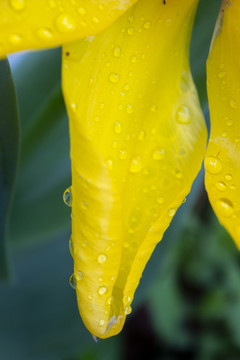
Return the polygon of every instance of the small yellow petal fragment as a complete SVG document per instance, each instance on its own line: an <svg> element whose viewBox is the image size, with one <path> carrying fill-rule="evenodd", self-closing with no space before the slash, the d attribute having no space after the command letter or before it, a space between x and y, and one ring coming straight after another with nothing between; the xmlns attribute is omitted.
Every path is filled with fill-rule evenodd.
<svg viewBox="0 0 240 360"><path fill-rule="evenodd" d="M190 189L191 185L201 166L206 146L206 130L197 95L190 72L188 60L188 49L197 0L167 0L165 5L161 0L140 0L114 24L96 37L65 46L63 50L63 89L70 120L72 175L72 237L74 245L74 267L83 271L84 277L77 289L78 306L85 325L94 336L106 338L121 332L126 316L131 312L131 302L147 261ZM88 208L83 211L79 205L83 201L88 202ZM93 293L93 300L89 300L88 295ZM91 306L93 312L86 310ZM102 120L96 122L96 116ZM75 104L74 110L70 104Z"/></svg>
<svg viewBox="0 0 240 360"><path fill-rule="evenodd" d="M240 248L240 212L240 119L240 21L240 4L239 0L223 0L221 9L207 65L208 86L208 90L211 124L211 133L205 161L205 167L206 171L205 180L206 187L211 204L221 224L225 226L237 244L238 248Z"/></svg>
<svg viewBox="0 0 240 360"><path fill-rule="evenodd" d="M52 46L57 46L88 36L94 35L107 27L113 22L132 5L138 0L78 0L74 1L66 0L60 0L56 1L52 0L0 0L0 58L12 52L27 49L40 49Z"/></svg>

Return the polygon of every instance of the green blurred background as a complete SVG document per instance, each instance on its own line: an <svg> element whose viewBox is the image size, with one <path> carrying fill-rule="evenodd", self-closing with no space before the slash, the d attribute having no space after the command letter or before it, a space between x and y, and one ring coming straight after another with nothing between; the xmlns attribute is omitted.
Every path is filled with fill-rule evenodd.
<svg viewBox="0 0 240 360"><path fill-rule="evenodd" d="M73 264L68 247L70 232L70 209L63 204L62 195L71 182L69 150L68 122L61 92L61 49L23 54L9 58L16 88L20 119L20 156L18 152L18 137L19 133L16 107L8 105L9 97L14 105L14 90L9 76L0 85L0 198L0 360L60 360L141 359L232 360L240 358L240 257L230 237L218 223L209 205L203 184L203 173L201 172L186 202L179 210L161 243L157 247L145 270L133 304L133 312L128 318L121 334L113 338L95 343L80 319L74 291L70 287L68 281L73 269ZM207 103L205 65L215 21L221 0L201 0L194 28L191 49L191 64L207 123L209 117ZM0 62L0 71L8 72L7 62ZM17 168L17 174L15 187L13 181ZM10 123L7 118L14 119Z"/></svg>

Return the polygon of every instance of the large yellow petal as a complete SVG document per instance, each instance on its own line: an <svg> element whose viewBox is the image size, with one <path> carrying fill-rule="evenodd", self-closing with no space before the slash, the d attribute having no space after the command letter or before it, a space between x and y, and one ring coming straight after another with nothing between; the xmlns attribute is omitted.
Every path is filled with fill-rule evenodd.
<svg viewBox="0 0 240 360"><path fill-rule="evenodd" d="M72 174L72 239L77 298L81 315L86 326L94 336L104 338L117 334L122 328L126 315L131 312L131 303L145 265L181 203L189 191L192 183L200 168L206 145L206 130L188 63L188 48L193 20L198 0L169 0L165 2L157 0L141 0L104 33L64 47L63 52L63 89L70 119Z"/></svg>
<svg viewBox="0 0 240 360"><path fill-rule="evenodd" d="M205 180L209 198L212 206L220 221L227 229L234 239L240 249L240 4L239 0L235 0L227 1L223 1L212 47L209 57L207 67L209 104L211 121L211 133L205 162L206 176Z"/></svg>
<svg viewBox="0 0 240 360"><path fill-rule="evenodd" d="M25 49L37 49L58 46L67 42L95 34L103 30L113 22L133 4L138 0L40 0L0 0L0 58L9 53Z"/></svg>

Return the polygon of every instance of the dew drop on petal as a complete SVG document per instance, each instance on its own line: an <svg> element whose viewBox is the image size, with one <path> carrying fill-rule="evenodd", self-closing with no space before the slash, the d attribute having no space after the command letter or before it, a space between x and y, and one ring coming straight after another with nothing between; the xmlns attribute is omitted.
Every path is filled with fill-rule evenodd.
<svg viewBox="0 0 240 360"><path fill-rule="evenodd" d="M205 168L209 173L214 174L219 174L222 170L222 165L221 161L217 158L213 156L212 156L205 158Z"/></svg>
<svg viewBox="0 0 240 360"><path fill-rule="evenodd" d="M100 319L98 323L100 327L101 325L101 327L104 326L105 322L104 319L101 319L101 321Z"/></svg>
<svg viewBox="0 0 240 360"><path fill-rule="evenodd" d="M108 290L106 286L101 286L98 290L99 295L103 295L107 293Z"/></svg>
<svg viewBox="0 0 240 360"><path fill-rule="evenodd" d="M104 264L107 260L107 256L104 254L102 254L98 256L98 263L100 264Z"/></svg>
<svg viewBox="0 0 240 360"><path fill-rule="evenodd" d="M124 310L125 315L129 315L132 311L132 310L131 306L126 306Z"/></svg>
<svg viewBox="0 0 240 360"><path fill-rule="evenodd" d="M188 107L184 105L182 105L177 109L176 116L176 121L180 124L184 124L182 125L189 124L191 121L190 112Z"/></svg>
<svg viewBox="0 0 240 360"><path fill-rule="evenodd" d="M72 238L70 238L69 243L69 250L72 257L74 256L74 250L73 245Z"/></svg>
<svg viewBox="0 0 240 360"><path fill-rule="evenodd" d="M225 217L229 217L232 216L234 210L233 205L231 201L227 199L221 199L216 202L216 206L220 214Z"/></svg>
<svg viewBox="0 0 240 360"><path fill-rule="evenodd" d="M220 191L224 191L226 188L226 184L224 182L220 181L216 183L216 188Z"/></svg>
<svg viewBox="0 0 240 360"><path fill-rule="evenodd" d="M55 23L56 27L59 32L64 33L71 32L75 30L75 21L69 14L63 13L56 18L56 22Z"/></svg>
<svg viewBox="0 0 240 360"><path fill-rule="evenodd" d="M18 11L22 10L24 9L26 5L26 1L24 0L10 0L10 6L11 6L13 10Z"/></svg>
<svg viewBox="0 0 240 360"><path fill-rule="evenodd" d="M76 282L77 284L76 278L74 273L73 273L70 278L69 281L70 286L74 289L76 289Z"/></svg>
<svg viewBox="0 0 240 360"><path fill-rule="evenodd" d="M70 207L71 207L72 203L72 198L71 187L70 187L66 189L63 195L63 200L66 205Z"/></svg>

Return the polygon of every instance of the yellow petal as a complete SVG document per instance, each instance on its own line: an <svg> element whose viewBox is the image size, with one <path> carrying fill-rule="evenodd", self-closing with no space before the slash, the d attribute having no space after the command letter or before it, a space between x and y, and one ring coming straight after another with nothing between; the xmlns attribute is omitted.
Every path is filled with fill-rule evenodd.
<svg viewBox="0 0 240 360"><path fill-rule="evenodd" d="M0 0L0 58L9 53L25 49L38 49L56 46L88 36L95 34L103 30L113 22L133 4L138 0L76 0L72 1L68 0Z"/></svg>
<svg viewBox="0 0 240 360"><path fill-rule="evenodd" d="M178 208L189 191L192 183L200 168L206 145L206 129L199 105L198 97L190 73L188 61L188 49L193 19L198 1L192 0L167 0L166 4L158 0L141 0L107 30L93 38L66 46L63 50L63 89L70 119L72 174L72 236L75 277L78 306L85 325L94 336L105 338L119 333L126 317L131 311L131 303L145 265Z"/></svg>
<svg viewBox="0 0 240 360"><path fill-rule="evenodd" d="M240 249L240 4L239 0L232 0L230 1L223 1L214 41L212 47L209 57L207 67L209 104L211 121L211 133L205 163L206 175L205 180L209 198L212 206L219 220L226 228L234 239Z"/></svg>

